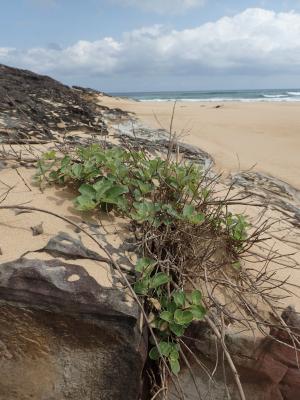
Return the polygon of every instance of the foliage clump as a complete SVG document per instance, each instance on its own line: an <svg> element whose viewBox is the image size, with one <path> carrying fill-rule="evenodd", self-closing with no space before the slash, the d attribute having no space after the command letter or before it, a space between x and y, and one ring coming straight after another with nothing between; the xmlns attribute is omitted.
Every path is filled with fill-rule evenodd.
<svg viewBox="0 0 300 400"><path fill-rule="evenodd" d="M153 342L149 355L152 360L164 360L175 375L180 371L181 339L192 322L202 320L207 312L208 302L204 302L202 290L189 287L189 280L199 281L206 273L213 277L221 268L230 267L233 274L240 268L239 257L247 243L247 223L243 215L234 215L228 211L227 203L216 198L214 188L214 182L199 165L188 162L176 162L169 155L165 158L150 155L144 150L136 151L131 148L107 147L94 144L88 147L79 147L74 155L62 156L53 151L44 154L38 164L37 180L73 187L78 192L74 201L77 209L83 211L99 210L120 215L129 219L133 225L140 257L136 265L136 281L133 289L144 301L149 323L155 333L157 340ZM220 247L225 248L227 257L221 260L217 253Z"/></svg>

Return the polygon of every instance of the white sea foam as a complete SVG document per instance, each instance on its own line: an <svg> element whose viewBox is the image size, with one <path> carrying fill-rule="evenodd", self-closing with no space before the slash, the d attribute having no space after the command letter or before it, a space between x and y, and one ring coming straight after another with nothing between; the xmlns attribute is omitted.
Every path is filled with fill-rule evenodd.
<svg viewBox="0 0 300 400"><path fill-rule="evenodd" d="M288 92L286 93L292 96L300 96L300 92L295 92L291 91L293 92Z"/></svg>
<svg viewBox="0 0 300 400"><path fill-rule="evenodd" d="M263 94L263 97L268 98L280 98L289 97L285 94L271 95L270 95Z"/></svg>
<svg viewBox="0 0 300 400"><path fill-rule="evenodd" d="M263 98L254 98L250 99L240 98L214 98L206 99L200 98L196 99L182 98L173 98L163 99L159 98L147 99L139 99L139 101L144 102L176 102L174 101L181 102L209 102L207 103L216 102L243 102L247 103L258 102L300 102L300 93L298 99L296 95L294 97L280 96L270 96Z"/></svg>

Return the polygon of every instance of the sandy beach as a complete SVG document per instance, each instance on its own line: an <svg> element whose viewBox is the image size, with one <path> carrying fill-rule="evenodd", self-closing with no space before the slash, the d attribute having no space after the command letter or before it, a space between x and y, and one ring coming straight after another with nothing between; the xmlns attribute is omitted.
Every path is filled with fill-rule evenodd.
<svg viewBox="0 0 300 400"><path fill-rule="evenodd" d="M300 190L300 102L255 102L251 103L233 102L216 103L212 102L177 102L172 129L182 136L182 141L198 146L209 153L214 157L217 169L227 174L234 171L253 169L276 177L290 184ZM111 107L116 107L133 112L146 123L155 128L162 127L169 130L172 109L174 104L170 102L140 102L124 99L109 97L101 97L101 103Z"/></svg>

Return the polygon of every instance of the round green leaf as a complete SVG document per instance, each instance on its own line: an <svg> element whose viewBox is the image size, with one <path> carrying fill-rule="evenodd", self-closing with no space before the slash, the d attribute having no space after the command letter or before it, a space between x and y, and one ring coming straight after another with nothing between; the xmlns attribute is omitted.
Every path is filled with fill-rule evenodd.
<svg viewBox="0 0 300 400"><path fill-rule="evenodd" d="M192 312L185 310L184 311L179 309L177 309L174 314L174 320L177 324L182 325L186 325L192 322L193 318L193 316Z"/></svg>
<svg viewBox="0 0 300 400"><path fill-rule="evenodd" d="M164 311L160 313L160 318L164 320L164 321L171 322L173 321L173 313L168 311Z"/></svg>
<svg viewBox="0 0 300 400"><path fill-rule="evenodd" d="M192 313L195 320L202 320L205 315L206 311L204 307L200 305L196 306L197 305L194 305L190 307L191 314Z"/></svg>
<svg viewBox="0 0 300 400"><path fill-rule="evenodd" d="M169 302L166 307L168 311L172 312L173 313L176 311L177 307L176 303L174 302Z"/></svg>
<svg viewBox="0 0 300 400"><path fill-rule="evenodd" d="M179 337L183 335L185 330L185 326L176 324L177 323L170 323L169 327L171 331L172 332L177 336Z"/></svg>
<svg viewBox="0 0 300 400"><path fill-rule="evenodd" d="M178 291L173 294L173 296L174 300L177 306L179 306L179 307L184 305L185 303L185 293L182 291Z"/></svg>
<svg viewBox="0 0 300 400"><path fill-rule="evenodd" d="M162 341L162 342L159 343L159 348L162 355L168 357L172 349L172 345L170 343Z"/></svg>
<svg viewBox="0 0 300 400"><path fill-rule="evenodd" d="M184 217L188 219L192 217L192 216L195 212L195 207L189 204L186 204L183 209L183 217Z"/></svg>
<svg viewBox="0 0 300 400"><path fill-rule="evenodd" d="M195 223L193 224L198 224L202 223L205 219L205 215L201 213L197 214L196 214L189 218L190 222Z"/></svg>
<svg viewBox="0 0 300 400"><path fill-rule="evenodd" d="M155 360L155 361L159 359L160 357L160 355L156 346L152 348L149 353L149 356L151 360Z"/></svg>

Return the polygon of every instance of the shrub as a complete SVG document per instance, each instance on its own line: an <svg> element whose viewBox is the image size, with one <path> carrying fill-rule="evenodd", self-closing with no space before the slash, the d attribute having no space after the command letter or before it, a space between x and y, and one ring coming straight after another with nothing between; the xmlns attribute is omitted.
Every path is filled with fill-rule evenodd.
<svg viewBox="0 0 300 400"><path fill-rule="evenodd" d="M238 273L240 266L239 257L247 241L247 231L248 223L243 215L234 215L228 211L228 202L217 199L213 189L214 183L199 165L188 162L178 162L160 157L152 157L144 150L137 151L118 147L106 148L96 144L86 147L79 147L73 157L66 155L62 157L53 151L44 154L38 164L37 180L41 183L45 181L74 188L78 192L74 202L77 209L83 211L94 211L99 210L120 215L130 220L134 227L140 257L136 265L137 278L134 287L135 292L143 298L149 322L156 333L159 346L151 348L149 355L152 360L158 360L162 355L166 359L172 372L177 375L180 370L180 339L192 322L202 320L207 310L200 290L188 288L188 277L197 281L203 279L204 272L212 277L221 269L231 267L231 273ZM218 253L221 248L225 249L220 261Z"/></svg>

